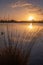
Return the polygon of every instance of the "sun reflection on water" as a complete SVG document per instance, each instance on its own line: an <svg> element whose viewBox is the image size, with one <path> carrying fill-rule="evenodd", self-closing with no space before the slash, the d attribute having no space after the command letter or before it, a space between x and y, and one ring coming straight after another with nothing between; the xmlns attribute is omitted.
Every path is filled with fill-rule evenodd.
<svg viewBox="0 0 43 65"><path fill-rule="evenodd" d="M29 25L29 29L33 29L33 26L31 22Z"/></svg>

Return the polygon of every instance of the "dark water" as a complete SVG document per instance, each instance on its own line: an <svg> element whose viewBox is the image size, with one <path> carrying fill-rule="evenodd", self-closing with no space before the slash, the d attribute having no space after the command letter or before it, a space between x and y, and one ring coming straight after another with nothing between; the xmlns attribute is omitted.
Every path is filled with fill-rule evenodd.
<svg viewBox="0 0 43 65"><path fill-rule="evenodd" d="M12 42L12 46L13 46L17 43L19 48L20 45L22 45L23 51L25 49L26 51L27 48L31 48L30 61L30 65L43 65L43 24L39 23L33 23L32 26L33 24L32 30L29 26L30 24L26 23L28 24L21 23L23 24L17 23L19 24L16 23L12 24L14 23L10 24L12 23L6 24L7 23L3 24L0 24L0 49L3 48L5 48L7 46L8 47L9 46L8 42L9 44L8 35L9 37L9 38L11 41L14 40L14 45ZM18 44L17 42L18 40ZM21 43L21 41L22 41L22 42ZM30 43L32 44L29 44ZM30 45L30 46L29 47L29 45Z"/></svg>

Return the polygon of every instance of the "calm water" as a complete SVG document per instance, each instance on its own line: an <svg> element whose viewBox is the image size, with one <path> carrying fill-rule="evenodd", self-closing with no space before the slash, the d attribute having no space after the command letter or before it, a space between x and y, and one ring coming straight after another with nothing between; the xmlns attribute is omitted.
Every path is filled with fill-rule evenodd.
<svg viewBox="0 0 43 65"><path fill-rule="evenodd" d="M0 47L5 46L5 43L8 43L6 44L7 46L9 41L8 40L8 35L9 37L9 38L14 40L15 43L18 39L19 44L22 39L23 42L21 43L29 43L27 42L31 41L32 38L43 28L43 24L36 24L38 23L34 24L33 23L33 28L31 30L29 27L30 24L26 23L28 24L21 23L23 24L17 23L19 24L15 23L11 23L7 24L6 23L4 24L0 24ZM3 34L2 35L2 33L3 33Z"/></svg>
<svg viewBox="0 0 43 65"><path fill-rule="evenodd" d="M33 23L32 25L33 25L32 29L29 27L30 23L26 23L25 25L24 23L9 23L9 24L6 24L6 23L5 24L2 24L0 23L0 48L5 48L6 46L8 47L9 46L9 39L10 39L11 43L12 46L14 46L17 43L19 45L17 47L20 48L20 46L22 46L23 50L26 50L27 48L33 48L31 49L31 54L30 54L30 65L32 64L35 65L38 64L38 65L41 65L41 63L42 63L42 65L43 65L43 62L42 62L43 61L43 24L40 23ZM33 43L35 44L32 46ZM12 41L15 43L12 43ZM10 38L8 39L8 38ZM39 62L39 61L41 61ZM31 43L31 44L30 44Z"/></svg>

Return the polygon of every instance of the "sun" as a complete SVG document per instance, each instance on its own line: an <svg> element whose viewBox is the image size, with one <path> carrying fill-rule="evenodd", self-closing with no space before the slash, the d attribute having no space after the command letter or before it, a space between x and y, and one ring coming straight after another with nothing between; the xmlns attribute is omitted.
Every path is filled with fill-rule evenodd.
<svg viewBox="0 0 43 65"><path fill-rule="evenodd" d="M34 17L33 16L29 16L28 20L31 21L35 20L34 19Z"/></svg>

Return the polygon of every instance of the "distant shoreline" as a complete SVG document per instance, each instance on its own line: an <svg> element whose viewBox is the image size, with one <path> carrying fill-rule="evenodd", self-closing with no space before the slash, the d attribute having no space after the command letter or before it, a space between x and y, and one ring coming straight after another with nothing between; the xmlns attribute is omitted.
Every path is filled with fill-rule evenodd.
<svg viewBox="0 0 43 65"><path fill-rule="evenodd" d="M10 20L6 21L8 20L3 21L5 20L1 20L0 23L43 23L43 21L20 21Z"/></svg>

